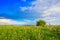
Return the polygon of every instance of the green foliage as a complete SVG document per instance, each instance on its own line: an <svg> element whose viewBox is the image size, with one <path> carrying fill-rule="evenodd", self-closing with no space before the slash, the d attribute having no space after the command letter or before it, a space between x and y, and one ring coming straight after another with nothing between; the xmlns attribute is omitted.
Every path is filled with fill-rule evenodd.
<svg viewBox="0 0 60 40"><path fill-rule="evenodd" d="M48 27L43 27L31 26L0 26L0 40L60 40L60 25L58 28L57 26L55 27L56 26Z"/></svg>
<svg viewBox="0 0 60 40"><path fill-rule="evenodd" d="M36 26L45 26L46 24L47 23L43 20L39 20L39 22L38 20Z"/></svg>

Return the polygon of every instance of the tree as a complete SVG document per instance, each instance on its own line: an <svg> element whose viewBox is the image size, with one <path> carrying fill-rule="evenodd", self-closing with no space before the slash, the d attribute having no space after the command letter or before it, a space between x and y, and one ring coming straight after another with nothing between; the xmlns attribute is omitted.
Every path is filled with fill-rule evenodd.
<svg viewBox="0 0 60 40"><path fill-rule="evenodd" d="M39 22L38 20L36 26L45 26L46 24L47 23L43 20L39 20Z"/></svg>

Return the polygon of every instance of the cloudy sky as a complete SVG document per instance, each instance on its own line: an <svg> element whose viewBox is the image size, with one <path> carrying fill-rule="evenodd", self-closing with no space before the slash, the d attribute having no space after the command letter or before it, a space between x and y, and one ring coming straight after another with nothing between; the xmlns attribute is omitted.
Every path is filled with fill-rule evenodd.
<svg viewBox="0 0 60 40"><path fill-rule="evenodd" d="M7 25L32 25L36 24L36 21L40 19L42 19L46 21L48 23L46 24L51 24L56 25L54 24L59 25L60 25L60 0L0 0L0 24Z"/></svg>

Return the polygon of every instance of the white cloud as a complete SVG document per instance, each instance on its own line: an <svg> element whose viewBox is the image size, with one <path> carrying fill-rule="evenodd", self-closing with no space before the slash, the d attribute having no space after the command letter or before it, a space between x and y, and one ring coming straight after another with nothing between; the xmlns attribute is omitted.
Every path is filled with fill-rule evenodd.
<svg viewBox="0 0 60 40"><path fill-rule="evenodd" d="M56 25L54 24L59 25L60 25L60 3L57 4L52 6L48 9L44 11L43 12L42 16L46 19L47 23L53 24Z"/></svg>
<svg viewBox="0 0 60 40"><path fill-rule="evenodd" d="M24 12L24 11L28 9L27 7L20 7L20 10Z"/></svg>
<svg viewBox="0 0 60 40"><path fill-rule="evenodd" d="M18 21L20 22L14 20L8 19L0 19L0 25L35 25L31 23L34 23L29 20L26 20L22 22Z"/></svg>
<svg viewBox="0 0 60 40"><path fill-rule="evenodd" d="M37 0L33 2L32 1L31 6L27 7L20 7L22 8L20 9L25 11L26 10L39 12L47 9L51 6L52 6L57 3L57 0ZM59 4L59 1L58 2Z"/></svg>
<svg viewBox="0 0 60 40"><path fill-rule="evenodd" d="M57 17L57 13L59 16L60 12L60 5L58 6L59 5L55 5L51 7L43 12L43 16L45 16L56 15Z"/></svg>
<svg viewBox="0 0 60 40"><path fill-rule="evenodd" d="M60 24L60 1L59 0L37 0L31 3L32 6L29 6L29 7L24 7L24 8L21 8L21 11L23 9L23 11L29 10L31 12L33 11L34 15L36 15L37 13L38 15L40 14L40 16L42 16L43 18L39 18L37 19L38 20L38 19L43 19L46 20L46 22L51 24ZM36 22L36 19L35 22ZM38 14L38 13L40 13ZM28 13L28 12L27 12Z"/></svg>
<svg viewBox="0 0 60 40"><path fill-rule="evenodd" d="M15 25L20 24L24 24L24 22L19 22L9 19L0 19L0 24L2 24L6 25L4 24L9 25Z"/></svg>
<svg viewBox="0 0 60 40"><path fill-rule="evenodd" d="M20 10L23 11L23 12L27 10L29 10L29 11L36 11L36 12L38 11L39 13L41 10L46 9L47 7L44 7L48 5L46 3L44 4L44 2L41 3L42 0L37 0L31 3L32 6L29 6L29 7L20 7ZM41 5L41 4L44 4L44 5ZM34 7L33 5L35 5ZM46 2L46 1L45 2ZM41 4L40 4L41 3Z"/></svg>
<svg viewBox="0 0 60 40"><path fill-rule="evenodd" d="M60 3L57 3L56 0L54 0L56 1L52 0L52 4L49 4L48 1L51 2L49 0L45 0L45 1L42 0L42 2L38 0L34 3L32 4L39 4L35 6L38 6L36 7L36 11L39 12L42 8L42 16L45 18L41 18L39 19L44 19L47 23L47 24L51 23L50 24L56 25L54 24L59 25L60 23ZM42 5L41 7L40 2L44 4L45 5ZM39 8L40 6L40 10ZM56 4L55 5L55 3L56 3ZM49 5L50 5L50 6L49 7Z"/></svg>

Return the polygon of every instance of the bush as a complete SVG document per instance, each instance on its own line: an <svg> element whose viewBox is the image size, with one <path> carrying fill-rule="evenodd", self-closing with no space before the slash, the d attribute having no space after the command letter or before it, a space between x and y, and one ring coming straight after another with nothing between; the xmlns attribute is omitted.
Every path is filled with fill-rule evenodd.
<svg viewBox="0 0 60 40"><path fill-rule="evenodd" d="M36 26L45 26L46 24L47 23L43 20L39 20L39 22L38 20Z"/></svg>

